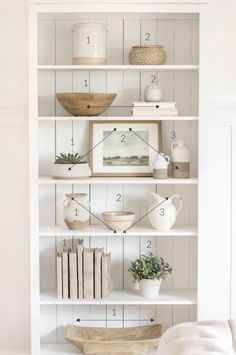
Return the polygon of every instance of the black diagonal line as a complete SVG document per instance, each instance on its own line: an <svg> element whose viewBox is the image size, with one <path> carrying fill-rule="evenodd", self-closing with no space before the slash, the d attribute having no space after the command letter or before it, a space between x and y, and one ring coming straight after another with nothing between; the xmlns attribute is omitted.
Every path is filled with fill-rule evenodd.
<svg viewBox="0 0 236 355"><path fill-rule="evenodd" d="M76 165L79 164L80 161L87 156L98 146L103 142L117 130L117 128L114 128L112 132L111 132L106 136L99 142L94 146L84 155L80 158L78 162L74 164L70 167L67 169L70 170Z"/></svg>
<svg viewBox="0 0 236 355"><path fill-rule="evenodd" d="M164 203L164 202L168 200L168 196L167 198L153 208L147 213L138 220L128 228L124 231L125 233L135 225L138 223L148 215L154 210Z"/></svg>
<svg viewBox="0 0 236 355"><path fill-rule="evenodd" d="M131 128L128 130L134 134L139 138L146 144L155 151L155 152L163 157L163 155L158 151L148 142L139 135L134 131L133 132L132 128ZM165 156L164 158L166 159Z"/></svg>
<svg viewBox="0 0 236 355"><path fill-rule="evenodd" d="M115 231L107 224L101 219L97 216L84 206L78 202L75 198L72 198L77 204L89 213L94 217L101 222L111 230L115 233L117 232Z"/></svg>

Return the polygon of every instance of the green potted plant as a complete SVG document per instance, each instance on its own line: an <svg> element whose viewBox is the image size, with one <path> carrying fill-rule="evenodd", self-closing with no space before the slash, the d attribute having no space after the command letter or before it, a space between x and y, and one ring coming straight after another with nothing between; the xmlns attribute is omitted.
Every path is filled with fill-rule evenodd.
<svg viewBox="0 0 236 355"><path fill-rule="evenodd" d="M140 295L144 297L158 297L161 283L162 280L166 279L167 276L172 273L172 269L169 264L164 261L163 258L153 254L154 253L150 253L146 255L142 255L136 260L131 262L130 268L128 270L131 274L134 280L135 281L139 282Z"/></svg>
<svg viewBox="0 0 236 355"><path fill-rule="evenodd" d="M62 179L73 179L86 178L90 176L91 175L91 171L87 162L83 160L83 156L79 155L79 153L72 154L68 153L69 154L60 153L60 155L56 157L54 164L53 164L51 173L53 178Z"/></svg>

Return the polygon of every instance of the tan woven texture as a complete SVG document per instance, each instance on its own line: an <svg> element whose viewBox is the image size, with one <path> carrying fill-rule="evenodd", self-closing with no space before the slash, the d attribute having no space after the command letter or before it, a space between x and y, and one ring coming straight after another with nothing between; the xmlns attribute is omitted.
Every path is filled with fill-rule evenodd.
<svg viewBox="0 0 236 355"><path fill-rule="evenodd" d="M135 65L161 65L165 63L166 58L166 54L164 49L163 46L157 45L142 45L138 46L133 46L129 54L129 63Z"/></svg>

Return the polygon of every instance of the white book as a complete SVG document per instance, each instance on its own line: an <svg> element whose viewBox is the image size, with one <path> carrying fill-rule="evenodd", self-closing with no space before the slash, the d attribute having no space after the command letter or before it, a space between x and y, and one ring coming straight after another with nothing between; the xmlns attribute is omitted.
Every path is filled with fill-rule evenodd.
<svg viewBox="0 0 236 355"><path fill-rule="evenodd" d="M102 298L106 298L109 296L110 282L109 271L110 253L108 254L103 253L102 258Z"/></svg>
<svg viewBox="0 0 236 355"><path fill-rule="evenodd" d="M104 253L104 249L102 248L97 248L95 249L94 258L94 279L95 277L94 284L94 288L95 298L97 299L101 299L102 297L102 254Z"/></svg>
<svg viewBox="0 0 236 355"><path fill-rule="evenodd" d="M144 116L153 117L170 116L177 116L178 114L178 110L176 109L164 109L148 110L150 111L143 109L145 110L138 110L133 109L132 111L132 115L135 116Z"/></svg>
<svg viewBox="0 0 236 355"><path fill-rule="evenodd" d="M175 108L176 106L176 102L133 102L133 107L142 108L156 108L156 104L157 105L161 108Z"/></svg>
<svg viewBox="0 0 236 355"><path fill-rule="evenodd" d="M84 297L83 294L83 239L79 239L77 247L77 275L78 293L78 298L81 299Z"/></svg>
<svg viewBox="0 0 236 355"><path fill-rule="evenodd" d="M90 248L84 248L83 253L83 276L84 294L84 298L87 299L93 299L94 297L94 249Z"/></svg>
<svg viewBox="0 0 236 355"><path fill-rule="evenodd" d="M61 253L57 253L57 297L61 299L62 297L62 257Z"/></svg>
<svg viewBox="0 0 236 355"><path fill-rule="evenodd" d="M63 250L62 255L62 293L63 299L68 299L69 297L69 278L68 261L68 250Z"/></svg>
<svg viewBox="0 0 236 355"><path fill-rule="evenodd" d="M69 254L69 281L70 295L70 299L77 299L78 295L77 286L77 255L76 251L71 251Z"/></svg>

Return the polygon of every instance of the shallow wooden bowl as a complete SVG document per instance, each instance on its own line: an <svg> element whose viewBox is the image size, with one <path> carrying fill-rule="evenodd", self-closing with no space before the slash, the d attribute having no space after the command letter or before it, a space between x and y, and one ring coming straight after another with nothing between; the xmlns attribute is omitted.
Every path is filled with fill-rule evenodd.
<svg viewBox="0 0 236 355"><path fill-rule="evenodd" d="M160 323L155 325L127 328L107 328L81 327L68 324L65 338L71 343L76 346L79 351L84 354L97 355L103 354L104 355L124 355L126 354L135 355L150 351L158 346L161 335L161 327Z"/></svg>
<svg viewBox="0 0 236 355"><path fill-rule="evenodd" d="M103 113L112 103L116 97L116 93L57 93L56 96L58 100L65 110L74 116L97 116Z"/></svg>

